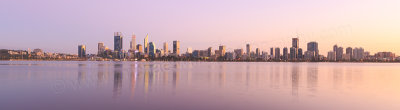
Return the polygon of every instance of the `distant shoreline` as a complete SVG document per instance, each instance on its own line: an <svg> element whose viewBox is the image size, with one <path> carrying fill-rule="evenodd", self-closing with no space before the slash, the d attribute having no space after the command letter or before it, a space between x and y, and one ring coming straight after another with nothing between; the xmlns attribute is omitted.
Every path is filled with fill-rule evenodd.
<svg viewBox="0 0 400 110"><path fill-rule="evenodd" d="M329 61L299 61L295 62L291 61L202 61L182 60L160 60L142 61L135 61L131 60L121 61L108 60L104 61L88 60L36 60L29 60L23 59L25 60L18 59L16 60L0 60L1 61L17 61L15 62L22 61L44 61L42 62L51 61L66 61L64 62L70 61L91 62L267 62L284 63L400 63L400 62L396 61L387 62L379 61L374 61L376 62L370 61L359 62L353 61L341 61L337 62Z"/></svg>

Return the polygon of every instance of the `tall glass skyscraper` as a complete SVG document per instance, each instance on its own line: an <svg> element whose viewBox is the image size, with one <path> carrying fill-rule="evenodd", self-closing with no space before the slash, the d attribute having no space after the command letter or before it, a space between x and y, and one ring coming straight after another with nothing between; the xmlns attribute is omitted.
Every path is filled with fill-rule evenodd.
<svg viewBox="0 0 400 110"><path fill-rule="evenodd" d="M307 51L312 52L313 52L314 55L311 56L315 58L313 59L318 59L319 55L318 44L317 42L309 42L307 45Z"/></svg>
<svg viewBox="0 0 400 110"><path fill-rule="evenodd" d="M177 55L181 54L180 53L179 49L180 51L180 42L176 40L177 41L173 41L173 53Z"/></svg>
<svg viewBox="0 0 400 110"><path fill-rule="evenodd" d="M116 51L121 52L123 47L123 42L122 33L120 32L115 32L114 35L114 51Z"/></svg>
<svg viewBox="0 0 400 110"><path fill-rule="evenodd" d="M144 39L144 53L147 54L148 54L149 50L148 45L148 33Z"/></svg>
<svg viewBox="0 0 400 110"><path fill-rule="evenodd" d="M82 58L86 57L86 49L85 45L79 45L78 48L78 57Z"/></svg>

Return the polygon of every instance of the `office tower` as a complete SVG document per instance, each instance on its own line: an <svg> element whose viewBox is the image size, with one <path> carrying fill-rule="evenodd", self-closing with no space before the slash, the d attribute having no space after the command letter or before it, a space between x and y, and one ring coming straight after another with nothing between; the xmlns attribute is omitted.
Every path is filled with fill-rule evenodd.
<svg viewBox="0 0 400 110"><path fill-rule="evenodd" d="M136 36L133 32L131 43L130 41L130 49L133 53L136 49Z"/></svg>
<svg viewBox="0 0 400 110"><path fill-rule="evenodd" d="M168 47L168 43L166 42L163 43L164 54L167 55L168 55L168 50L169 52Z"/></svg>
<svg viewBox="0 0 400 110"><path fill-rule="evenodd" d="M290 59L292 60L296 60L296 52L297 54L296 49L295 47L291 47L290 50Z"/></svg>
<svg viewBox="0 0 400 110"><path fill-rule="evenodd" d="M243 54L243 49L235 49L234 52L236 54L236 58L241 58Z"/></svg>
<svg viewBox="0 0 400 110"><path fill-rule="evenodd" d="M329 61L336 61L336 53L334 51L330 51L329 53L328 51L328 56L327 57Z"/></svg>
<svg viewBox="0 0 400 110"><path fill-rule="evenodd" d="M294 54L293 56L295 56L291 59L293 60L297 59L298 54L297 51L298 53L299 43L299 38L292 38L292 46L294 49L293 53L294 51L293 55Z"/></svg>
<svg viewBox="0 0 400 110"><path fill-rule="evenodd" d="M319 56L318 43L316 42L309 42L307 45L307 50L308 52L306 53L309 53L308 56L311 57L313 58L311 59L318 60Z"/></svg>
<svg viewBox="0 0 400 110"><path fill-rule="evenodd" d="M86 56L86 49L85 45L79 45L78 48L78 57L83 58L87 57Z"/></svg>
<svg viewBox="0 0 400 110"><path fill-rule="evenodd" d="M274 48L270 48L270 54L272 58L274 55Z"/></svg>
<svg viewBox="0 0 400 110"><path fill-rule="evenodd" d="M350 56L350 59L353 59L353 49L351 47L347 47L349 48L346 48L346 54Z"/></svg>
<svg viewBox="0 0 400 110"><path fill-rule="evenodd" d="M156 48L154 43L152 42L150 42L148 46L149 46L148 49L149 49L149 53L150 57L157 57L155 56L156 50Z"/></svg>
<svg viewBox="0 0 400 110"><path fill-rule="evenodd" d="M303 53L302 48L298 48L298 55L297 60L301 60L303 57Z"/></svg>
<svg viewBox="0 0 400 110"><path fill-rule="evenodd" d="M280 48L278 47L276 48L275 49L275 58L276 60L280 60Z"/></svg>
<svg viewBox="0 0 400 110"><path fill-rule="evenodd" d="M180 52L180 42L176 40L177 41L173 41L173 52L174 54L179 56Z"/></svg>
<svg viewBox="0 0 400 110"><path fill-rule="evenodd" d="M207 49L208 57L211 57L213 55L212 52L212 47L210 47Z"/></svg>
<svg viewBox="0 0 400 110"><path fill-rule="evenodd" d="M225 56L226 50L226 46L222 45L220 46L219 47L219 51L221 56Z"/></svg>
<svg viewBox="0 0 400 110"><path fill-rule="evenodd" d="M250 56L251 50L250 44L247 44L246 47L246 53L249 57Z"/></svg>
<svg viewBox="0 0 400 110"><path fill-rule="evenodd" d="M141 44L137 44L136 48L138 49L139 53L143 53L143 46Z"/></svg>
<svg viewBox="0 0 400 110"><path fill-rule="evenodd" d="M283 56L282 60L288 60L288 49L289 48L285 47L283 49Z"/></svg>
<svg viewBox="0 0 400 110"><path fill-rule="evenodd" d="M115 32L114 35L114 51L121 52L122 52L123 44L123 40L122 33L120 32Z"/></svg>
<svg viewBox="0 0 400 110"><path fill-rule="evenodd" d="M256 48L256 55L254 56L259 57L261 53L261 52L259 48Z"/></svg>
<svg viewBox="0 0 400 110"><path fill-rule="evenodd" d="M353 59L358 60L356 61L360 61L363 60L365 56L364 57L364 53L365 53L363 48L359 47L361 48L354 48L353 51Z"/></svg>
<svg viewBox="0 0 400 110"><path fill-rule="evenodd" d="M99 42L98 45L98 56L103 56L105 49L104 43L103 42Z"/></svg>
<svg viewBox="0 0 400 110"><path fill-rule="evenodd" d="M335 55L338 47L336 44L335 44L333 47L333 52L335 52Z"/></svg>
<svg viewBox="0 0 400 110"><path fill-rule="evenodd" d="M187 48L187 53L190 54L192 54L192 48L190 47Z"/></svg>
<svg viewBox="0 0 400 110"><path fill-rule="evenodd" d="M148 33L144 39L144 45L143 43L144 47L144 53L147 54L148 54L149 51L148 44L149 46L148 41Z"/></svg>
<svg viewBox="0 0 400 110"><path fill-rule="evenodd" d="M340 61L343 60L343 54L344 52L342 47L338 47L336 50L336 61Z"/></svg>

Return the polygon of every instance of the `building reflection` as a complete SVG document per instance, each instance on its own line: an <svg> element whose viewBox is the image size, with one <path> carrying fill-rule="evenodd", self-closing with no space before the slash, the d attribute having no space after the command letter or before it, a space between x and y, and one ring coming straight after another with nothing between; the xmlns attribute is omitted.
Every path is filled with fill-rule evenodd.
<svg viewBox="0 0 400 110"><path fill-rule="evenodd" d="M78 85L80 86L85 85L86 79L86 64L78 64Z"/></svg>
<svg viewBox="0 0 400 110"><path fill-rule="evenodd" d="M317 88L318 78L318 66L316 65L311 65L313 66L309 66L307 69L307 87L310 92L316 92Z"/></svg>
<svg viewBox="0 0 400 110"><path fill-rule="evenodd" d="M333 74L333 84L335 89L341 89L342 84L343 80L343 68L341 67L334 67Z"/></svg>
<svg viewBox="0 0 400 110"><path fill-rule="evenodd" d="M105 77L104 69L104 67L105 69L104 64L98 64L98 71L97 78L98 78L97 82L97 86L100 87L103 83L106 76Z"/></svg>
<svg viewBox="0 0 400 110"><path fill-rule="evenodd" d="M150 83L149 79L150 81L149 68L149 64L147 63L143 65L144 67L144 82L145 94L148 94L149 88L149 81Z"/></svg>
<svg viewBox="0 0 400 110"><path fill-rule="evenodd" d="M131 75L130 80L131 84L130 82L131 85L130 87L131 89L131 98L135 97L134 96L136 84L137 76L137 64L135 63L131 65L131 72L130 76Z"/></svg>
<svg viewBox="0 0 400 110"><path fill-rule="evenodd" d="M180 68L180 64L179 63L175 63L174 67L173 76L173 88L176 89L178 84L180 72L179 70Z"/></svg>
<svg viewBox="0 0 400 110"><path fill-rule="evenodd" d="M219 69L220 70L219 75L219 83L220 87L224 88L223 87L225 86L226 78L226 67L225 63L222 63L218 66L220 66Z"/></svg>
<svg viewBox="0 0 400 110"><path fill-rule="evenodd" d="M299 90L298 91L299 87L298 89L299 85L299 80L300 76L299 69L298 65L293 65L292 68L291 80L292 82L292 96L298 96L298 92Z"/></svg>
<svg viewBox="0 0 400 110"><path fill-rule="evenodd" d="M113 93L113 97L116 98L121 95L122 91L122 66L124 65L120 64L114 64L114 84Z"/></svg>

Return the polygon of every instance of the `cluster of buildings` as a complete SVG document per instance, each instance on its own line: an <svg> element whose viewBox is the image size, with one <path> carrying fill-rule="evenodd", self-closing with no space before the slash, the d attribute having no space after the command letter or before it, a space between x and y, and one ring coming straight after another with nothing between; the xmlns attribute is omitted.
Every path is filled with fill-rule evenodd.
<svg viewBox="0 0 400 110"><path fill-rule="evenodd" d="M194 50L188 47L186 53L180 53L180 41L173 41L173 51L171 52L168 48L168 43L164 42L162 48L156 48L155 43L149 41L148 33L144 39L143 44L136 44L136 34L131 35L130 47L128 51L123 50L123 37L121 32L114 32L114 51L105 46L102 42L98 43L98 54L93 59L98 59L102 60L107 59L113 59L136 60L140 59L153 60L174 60L197 61L282 61L287 62L320 61L328 61L332 62L349 61L400 61L400 59L396 57L394 53L388 52L380 52L374 55L369 55L369 52L364 52L364 48L355 48L347 47L344 54L344 48L335 45L332 51L328 52L327 57L320 55L319 50L318 43L314 41L308 42L306 50L301 49L299 43L299 38L292 38L292 43L291 47L283 47L285 48L276 47L270 48L269 53L258 48L252 49L251 44L246 44L246 51L242 48L235 49L232 51L226 51L227 47L225 45L221 45L216 49L214 51L212 46L205 49L198 50ZM84 45L78 45L78 56L81 58L87 58Z"/></svg>
<svg viewBox="0 0 400 110"><path fill-rule="evenodd" d="M37 60L77 60L78 58L78 56L76 55L60 53L55 53L45 52L41 49L34 49L32 52L30 49L26 50L14 50L0 49L0 60L8 60L12 59L19 60L17 59L26 60L30 60L28 59Z"/></svg>
<svg viewBox="0 0 400 110"><path fill-rule="evenodd" d="M136 35L133 33L131 38L129 50L123 50L123 34L120 32L114 32L114 46L113 50L109 48L102 42L98 42L98 50L97 54L86 54L86 45L78 45L78 55L65 54L59 53L48 53L44 52L40 49L34 49L33 51L27 50L12 50L0 49L0 60L15 59L31 59L54 60L95 60L99 61L108 60L145 60L178 61L264 61L287 62L363 62L391 62L400 61L400 57L396 57L394 53L390 52L379 52L373 55L366 51L361 47L354 48L350 47L345 48L335 45L333 46L333 50L328 52L327 57L320 55L318 43L314 41L307 43L307 47L304 51L299 44L299 38L292 38L292 43L291 47L271 47L269 53L258 48L252 49L251 44L246 44L245 49L241 48L235 49L232 51L226 51L227 47L224 45L220 45L215 51L212 46L205 49L195 50L189 47L185 53L180 53L180 41L176 40L172 42L172 51L169 50L168 42L164 42L162 48L156 48L155 42L149 41L149 35L147 34L143 41L143 44L136 44Z"/></svg>
<svg viewBox="0 0 400 110"><path fill-rule="evenodd" d="M168 48L168 43L164 41L163 48L160 49L156 48L156 46L154 42L149 42L149 37L148 33L144 39L143 45L141 44L136 44L136 36L133 32L130 43L130 47L127 51L123 49L123 36L121 32L115 32L114 35L114 49L112 50L106 46L103 42L99 42L98 45L98 51L96 56L89 57L91 58L89 59L104 60L111 59L130 60L134 60L143 59L152 60L163 57L179 57L180 53L180 42L176 40L177 41L173 41L173 51L171 52ZM81 58L89 58L86 53L86 50L85 45L79 45L78 48L78 56Z"/></svg>

